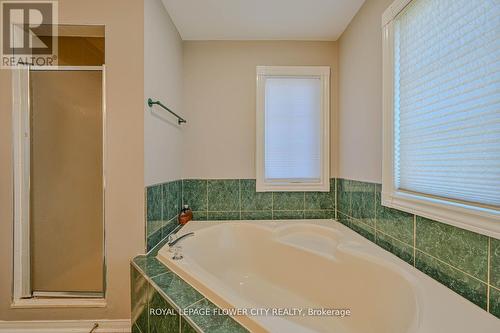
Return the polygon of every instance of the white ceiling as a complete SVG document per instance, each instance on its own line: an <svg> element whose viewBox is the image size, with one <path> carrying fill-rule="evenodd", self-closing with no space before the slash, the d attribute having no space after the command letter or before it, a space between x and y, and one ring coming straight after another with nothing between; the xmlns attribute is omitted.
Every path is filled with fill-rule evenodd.
<svg viewBox="0 0 500 333"><path fill-rule="evenodd" d="M365 0L162 0L183 40L336 40L341 34Z"/></svg>

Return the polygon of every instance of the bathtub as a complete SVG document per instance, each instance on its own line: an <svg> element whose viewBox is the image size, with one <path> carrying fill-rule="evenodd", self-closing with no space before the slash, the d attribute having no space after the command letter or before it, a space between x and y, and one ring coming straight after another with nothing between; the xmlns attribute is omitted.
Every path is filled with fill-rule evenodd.
<svg viewBox="0 0 500 333"><path fill-rule="evenodd" d="M322 332L351 333L454 332L500 332L500 320L489 314L421 272L339 223L331 220L298 220L292 221L257 221L189 222L177 235L193 231L196 236L184 239L181 244L183 259L173 260L167 244L158 253L158 259L220 308L230 312L235 320L253 332L290 332L303 333Z"/></svg>

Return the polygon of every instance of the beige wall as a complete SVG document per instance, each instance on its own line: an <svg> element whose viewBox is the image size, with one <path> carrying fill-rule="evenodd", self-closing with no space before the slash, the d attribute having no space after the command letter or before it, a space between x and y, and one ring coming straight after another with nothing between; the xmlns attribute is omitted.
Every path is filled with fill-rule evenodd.
<svg viewBox="0 0 500 333"><path fill-rule="evenodd" d="M107 281L107 307L103 308L77 309L73 308L53 309L11 309L12 263L12 217L11 94L10 71L0 69L0 320L102 319L121 319L130 318L129 282L129 259L144 250L144 121L143 42L144 8L142 0L128 0L126 6L122 0L59 0L60 24L106 24L107 138L106 202L105 207L106 229Z"/></svg>
<svg viewBox="0 0 500 333"><path fill-rule="evenodd" d="M183 115L182 102L183 60L182 41L177 30L160 0L145 0L144 12L145 18L144 25L144 88L145 100L149 97L160 100L166 105L180 115ZM177 119L157 106L150 109L145 105L144 126L144 149L145 181L146 185L160 183L181 178L181 142L184 126L177 125Z"/></svg>
<svg viewBox="0 0 500 333"><path fill-rule="evenodd" d="M337 100L337 79L338 75L337 56L337 42L272 41L192 41L184 42L184 112L188 122L184 129L183 178L255 178L256 65L319 65L331 67L332 150L335 150L335 119ZM335 175L335 154L332 154L332 175Z"/></svg>
<svg viewBox="0 0 500 333"><path fill-rule="evenodd" d="M363 181L381 182L382 171L382 39L381 16L384 11L394 0L367 0L356 15L339 39L339 67L340 71L339 84L339 177Z"/></svg>

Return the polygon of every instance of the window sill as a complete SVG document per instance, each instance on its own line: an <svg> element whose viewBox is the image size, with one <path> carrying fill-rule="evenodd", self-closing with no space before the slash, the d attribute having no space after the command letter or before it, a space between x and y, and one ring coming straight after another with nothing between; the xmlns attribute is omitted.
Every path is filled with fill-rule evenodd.
<svg viewBox="0 0 500 333"><path fill-rule="evenodd" d="M389 193L382 191L382 205L434 220L440 222L485 235L500 239L500 212L490 209L463 205L448 201L399 191Z"/></svg>
<svg viewBox="0 0 500 333"><path fill-rule="evenodd" d="M31 298L29 299L14 299L11 304L11 308L65 308L69 307L76 308L102 308L107 306L106 299L102 298L73 299L63 298Z"/></svg>

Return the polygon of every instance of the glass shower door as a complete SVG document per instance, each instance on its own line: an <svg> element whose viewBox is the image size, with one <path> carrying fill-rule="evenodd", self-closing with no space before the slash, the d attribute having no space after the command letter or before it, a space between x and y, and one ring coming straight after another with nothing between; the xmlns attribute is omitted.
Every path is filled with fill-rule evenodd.
<svg viewBox="0 0 500 333"><path fill-rule="evenodd" d="M30 95L30 220L31 289L34 296L46 296L91 297L102 296L104 292L104 208L103 139L103 72L101 67L58 67L50 70L42 67L37 69L31 69L29 73Z"/></svg>

